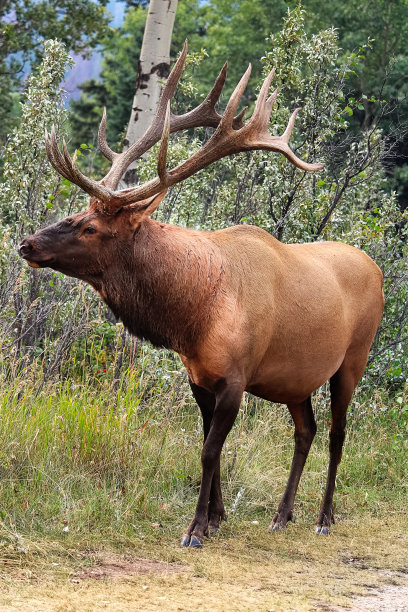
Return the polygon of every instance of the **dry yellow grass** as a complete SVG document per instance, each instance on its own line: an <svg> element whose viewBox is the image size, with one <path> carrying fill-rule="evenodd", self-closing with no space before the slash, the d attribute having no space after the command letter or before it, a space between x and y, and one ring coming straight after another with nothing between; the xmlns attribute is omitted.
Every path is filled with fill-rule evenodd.
<svg viewBox="0 0 408 612"><path fill-rule="evenodd" d="M208 542L203 550L180 549L174 539L164 535L155 542L127 541L122 550L87 550L72 542L70 548L54 542L32 543L29 553L20 557L11 552L1 572L1 611L28 610L79 611L83 612L104 609L123 611L133 610L222 611L230 612L247 610L276 611L336 610L336 606L352 607L354 597L385 585L395 585L400 588L408 586L408 516L375 518L361 516L359 522L346 521L336 526L329 537L315 536L309 524L292 524L284 534L269 534L265 525L242 522L232 532L232 527L226 527L221 535ZM142 563L140 558L161 560L162 564ZM91 577L101 572L105 575L97 579ZM167 571L173 567L178 571Z"/></svg>

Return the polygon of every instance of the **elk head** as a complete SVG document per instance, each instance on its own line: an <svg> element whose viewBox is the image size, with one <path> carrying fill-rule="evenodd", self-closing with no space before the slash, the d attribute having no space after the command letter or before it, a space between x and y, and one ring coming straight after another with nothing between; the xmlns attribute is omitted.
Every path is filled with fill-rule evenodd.
<svg viewBox="0 0 408 612"><path fill-rule="evenodd" d="M127 206L122 210L112 214L104 210L98 200L92 196L87 210L73 215L43 229L22 241L19 246L19 253L31 267L38 268L48 267L85 281L99 289L104 275L117 261L121 250L126 258L130 258L135 234L143 220L154 212L166 193L166 188L158 194L144 200L137 202L137 206Z"/></svg>
<svg viewBox="0 0 408 612"><path fill-rule="evenodd" d="M277 95L277 89L268 97L274 69L266 78L260 91L251 120L243 124L245 109L236 115L237 108L250 76L250 65L230 97L223 116L214 109L225 83L227 64L223 67L207 97L198 107L183 115L174 115L170 109L170 103L184 67L187 50L186 44L171 73L162 92L155 118L146 133L121 155L111 150L106 141L106 110L103 115L98 134L99 149L112 165L106 176L100 182L85 176L76 166L76 154L71 158L64 140L61 152L58 146L55 130L45 137L47 155L54 168L69 181L79 186L91 196L89 208L48 227L25 239L19 244L19 253L32 267L49 267L86 281L98 288L106 272L117 259L119 250L129 257L133 251L134 237L140 226L155 210L169 187L184 180L220 158L243 151L265 149L282 153L297 167L306 171L314 171L322 168L323 164L310 164L298 158L288 145L298 110L294 110L283 136L278 137L268 134L268 123ZM175 168L166 170L166 156L170 133L200 126L212 127L216 130L202 148ZM142 185L116 191L119 181L130 164L161 139L158 160L158 176Z"/></svg>

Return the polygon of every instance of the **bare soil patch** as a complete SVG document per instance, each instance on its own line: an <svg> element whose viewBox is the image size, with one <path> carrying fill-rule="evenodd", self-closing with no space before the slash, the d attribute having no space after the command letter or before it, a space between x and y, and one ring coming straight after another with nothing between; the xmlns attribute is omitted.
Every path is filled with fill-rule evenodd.
<svg viewBox="0 0 408 612"><path fill-rule="evenodd" d="M85 568L76 574L73 581L86 580L90 579L97 580L116 578L121 578L139 575L154 574L168 575L180 573L188 571L188 566L175 563L169 563L151 559L141 558L125 559L122 555L110 553L99 553L96 558L96 562L94 566L90 568Z"/></svg>
<svg viewBox="0 0 408 612"><path fill-rule="evenodd" d="M367 595L355 598L353 606L348 612L361 612L365 611L376 612L380 611L385 612L408 612L408 586L393 586L385 586L379 590L374 590Z"/></svg>
<svg viewBox="0 0 408 612"><path fill-rule="evenodd" d="M324 602L316 601L316 609L321 612L408 612L408 576L405 572L385 570L370 568L372 572L374 572L382 579L387 579L391 582L398 582L398 584L386 584L378 588L366 585L366 592L362 595L352 597L351 607L334 606Z"/></svg>

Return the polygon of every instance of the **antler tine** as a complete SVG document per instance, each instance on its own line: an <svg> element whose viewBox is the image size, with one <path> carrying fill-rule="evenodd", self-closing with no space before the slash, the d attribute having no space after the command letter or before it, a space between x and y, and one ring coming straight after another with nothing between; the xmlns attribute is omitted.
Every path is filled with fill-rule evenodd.
<svg viewBox="0 0 408 612"><path fill-rule="evenodd" d="M163 132L160 147L158 158L158 175L163 186L166 186L167 172L166 168L166 164L168 145L170 133L170 101L168 101L163 129Z"/></svg>
<svg viewBox="0 0 408 612"><path fill-rule="evenodd" d="M66 167L68 167L72 178L71 180L76 184L79 177L79 171L76 166L77 151L75 151L72 159L70 155L66 143L65 139L63 139L62 144L62 151L63 157L65 161Z"/></svg>
<svg viewBox="0 0 408 612"><path fill-rule="evenodd" d="M265 79L262 85L257 101L257 105L265 104L265 103L270 86L275 74L275 68L273 68L269 73ZM268 104L270 99L268 99L267 102Z"/></svg>
<svg viewBox="0 0 408 612"><path fill-rule="evenodd" d="M227 74L228 62L226 61L223 66L218 75L211 90L202 104L203 106L208 101L213 108L215 105L218 101L224 86Z"/></svg>
<svg viewBox="0 0 408 612"><path fill-rule="evenodd" d="M45 138L45 142L47 155L51 163L56 170L60 174L66 178L71 181L73 177L71 172L69 166L66 165L64 158L59 150L56 138L56 134L54 125L52 125L50 137L49 139L48 134L46 130Z"/></svg>
<svg viewBox="0 0 408 612"><path fill-rule="evenodd" d="M254 111L250 121L252 128L258 130L267 129L269 122L272 109L278 93L277 88L267 100L267 97L271 83L275 73L275 69L272 69L265 79L257 98Z"/></svg>
<svg viewBox="0 0 408 612"><path fill-rule="evenodd" d="M305 171L312 172L319 170L323 168L325 164L319 163L312 164L304 161L297 157L289 146L289 140L292 133L295 122L296 117L301 108L296 108L293 112L290 118L284 133L278 140L280 145L281 145L280 150L287 158L290 162L300 169Z"/></svg>
<svg viewBox="0 0 408 612"><path fill-rule="evenodd" d="M116 158L117 158L119 154L113 151L109 146L107 142L106 135L106 126L107 118L106 107L104 107L102 120L101 120L98 131L98 146L100 151L101 151L105 158L112 162Z"/></svg>
<svg viewBox="0 0 408 612"><path fill-rule="evenodd" d="M44 137L46 153L49 160L52 165L57 172L60 172L60 168L54 159L50 142L50 139L47 128L45 131Z"/></svg>
<svg viewBox="0 0 408 612"><path fill-rule="evenodd" d="M76 149L72 157L70 155L64 138L62 144L63 148L63 152L64 158L67 164L70 168L71 172L76 184L78 184L78 180L81 181L82 176L76 164L77 156L78 154Z"/></svg>
<svg viewBox="0 0 408 612"><path fill-rule="evenodd" d="M187 56L188 46L187 40L185 40L182 51L173 68L169 75L169 76L164 87L158 103L158 107L156 117L158 119L166 113L167 103L172 99L184 68L185 61Z"/></svg>
<svg viewBox="0 0 408 612"><path fill-rule="evenodd" d="M326 165L322 163L309 163L304 161L297 157L287 144L286 147L282 145L282 148L270 149L273 150L280 151L292 164L301 170L308 172L314 172L320 170Z"/></svg>
<svg viewBox="0 0 408 612"><path fill-rule="evenodd" d="M243 118L245 114L248 109L248 106L245 106L239 114L234 118L233 123L233 128L237 130L244 126L243 119Z"/></svg>
<svg viewBox="0 0 408 612"><path fill-rule="evenodd" d="M88 194L106 202L111 199L113 192L96 181L87 177L80 172L76 165L76 153L73 160L69 154L65 140L63 140L63 153L59 150L54 126L52 126L50 140L46 131L45 143L47 155L51 163L59 173L73 183L79 186Z"/></svg>
<svg viewBox="0 0 408 612"><path fill-rule="evenodd" d="M63 138L62 145L62 152L66 165L70 170L70 172L74 178L75 175L73 158L72 160L68 150L66 143L65 138ZM77 152L76 154L76 150L74 154L74 158L76 161Z"/></svg>
<svg viewBox="0 0 408 612"><path fill-rule="evenodd" d="M300 106L293 111L286 128L285 131L281 137L281 139L288 144L292 133L296 118L298 113L301 110Z"/></svg>
<svg viewBox="0 0 408 612"><path fill-rule="evenodd" d="M217 129L216 133L229 127L232 127L235 114L237 108L248 82L252 68L250 63L248 68L240 80L229 100L227 106Z"/></svg>

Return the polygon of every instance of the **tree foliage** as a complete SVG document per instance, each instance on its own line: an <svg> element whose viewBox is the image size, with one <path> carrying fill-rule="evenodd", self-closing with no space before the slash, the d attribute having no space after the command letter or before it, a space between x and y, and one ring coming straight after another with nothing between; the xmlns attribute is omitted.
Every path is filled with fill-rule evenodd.
<svg viewBox="0 0 408 612"><path fill-rule="evenodd" d="M207 93L213 84L215 76L229 57L230 60L225 94L229 96L250 61L256 62L257 66L251 79L246 95L249 102L254 99L255 85L261 69L260 59L265 51L265 39L271 32L271 23L276 31L285 13L285 0L271 0L250 2L246 0L233 3L222 0L212 0L208 3L202 3L197 0L184 0L178 5L171 47L172 55L174 59L182 48L184 40L188 39L190 53L201 53L203 48L207 61L192 66L188 76L194 73L195 88L188 100L194 102ZM137 74L137 60L139 56L145 20L146 8L138 3L136 7L132 6L127 10L123 24L112 37L103 42L104 48L101 77L100 81L90 81L82 85L83 94L79 100L72 103L75 145L95 137L104 104L108 106L109 115L114 118L108 129L108 135L114 143L120 138L126 126Z"/></svg>
<svg viewBox="0 0 408 612"><path fill-rule="evenodd" d="M139 56L142 43L144 26L146 19L146 11L144 7L138 6L127 11L124 23L109 36L102 40L103 52L101 78L88 81L81 85L82 94L79 100L71 102L72 113L70 118L73 138L73 144L77 146L82 143L96 142L98 128L104 105L108 111L107 137L109 142L115 145L123 133L128 121L135 87L137 68L137 60Z"/></svg>
<svg viewBox="0 0 408 612"><path fill-rule="evenodd" d="M382 119L382 128L397 145L393 158L389 160L388 173L391 178L390 185L399 192L400 202L405 208L408 204L408 167L406 163L408 152L408 138L406 132L406 118L408 114L408 86L405 76L408 70L408 57L406 49L406 42L408 34L408 3L404 0L363 0L358 3L329 1L324 3L324 12L321 8L321 3L316 0L304 0L303 4L307 10L309 28L335 26L338 33L340 47L346 50L355 50L363 43L370 40L371 44L367 46L364 61L357 72L349 77L349 90L355 90L358 95L367 94L362 100L363 107L355 116L357 121L368 128L382 110L375 101L380 98L388 101L388 108Z"/></svg>
<svg viewBox="0 0 408 612"><path fill-rule="evenodd" d="M14 228L13 239L18 240L20 233L27 232L32 233L42 222L48 208L52 208L52 201L55 197L56 186L59 181L46 156L44 144L44 132L53 124L59 129L64 119L64 100L60 85L66 70L73 62L63 44L49 39L44 45L44 60L41 64L38 74L32 74L28 80L23 102L20 126L10 134L4 151L4 162L3 181L0 185L1 220L3 229Z"/></svg>
<svg viewBox="0 0 408 612"><path fill-rule="evenodd" d="M82 329L83 322L86 316L78 307L81 302L79 295L75 300L71 293L76 284L49 270L41 274L36 270L28 269L17 255L16 246L23 236L35 232L57 209L59 214L68 213L73 200L78 198L77 191L59 177L50 165L46 156L44 141L44 130L54 124L59 132L65 131L66 113L60 83L68 66L73 63L64 44L54 40L44 42L44 57L37 70L28 79L22 104L20 125L10 134L4 152L4 172L3 181L0 185L0 259L1 263L0 282L0 358L12 369L15 363L20 368L31 364L34 358L42 358L44 377L60 368L64 355Z"/></svg>
<svg viewBox="0 0 408 612"><path fill-rule="evenodd" d="M60 40L70 50L84 54L89 54L91 48L95 46L107 31L108 17L105 8L108 0L99 0L95 2L91 0L3 0L0 5L0 144L15 122L15 116L18 109L18 97L20 81L30 64L34 65L40 61L42 56L42 44L45 40L53 38Z"/></svg>

